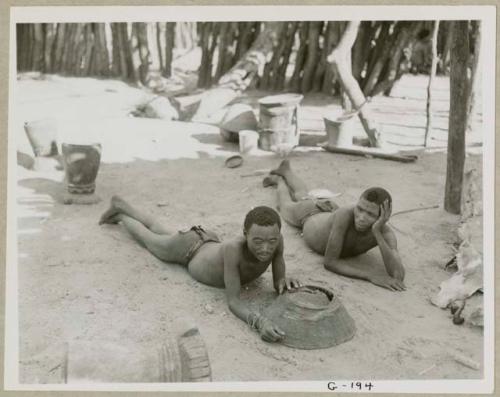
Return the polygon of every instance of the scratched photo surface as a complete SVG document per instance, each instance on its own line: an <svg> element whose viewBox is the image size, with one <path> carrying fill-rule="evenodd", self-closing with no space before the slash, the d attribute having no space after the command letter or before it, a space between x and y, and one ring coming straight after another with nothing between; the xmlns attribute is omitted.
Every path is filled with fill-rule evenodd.
<svg viewBox="0 0 500 397"><path fill-rule="evenodd" d="M415 19L408 17L339 19L332 13L312 19L242 20L234 12L219 19L167 17L82 20L14 18L9 133L10 248L9 276L16 287L16 304L7 311L18 330L6 344L15 361L11 385L60 386L106 384L162 384L194 382L289 382L322 381L324 391L371 391L378 381L483 380L486 373L484 355L486 307L483 271L483 239L483 205L493 198L484 194L483 175L484 143L489 140L484 111L484 77L495 72L485 59L484 19ZM485 276L492 275L492 263L485 263Z"/></svg>

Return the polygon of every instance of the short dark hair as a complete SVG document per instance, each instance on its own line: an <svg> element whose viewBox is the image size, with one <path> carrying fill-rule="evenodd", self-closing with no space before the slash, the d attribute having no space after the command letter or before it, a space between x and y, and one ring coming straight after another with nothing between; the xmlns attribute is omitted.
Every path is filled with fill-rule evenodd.
<svg viewBox="0 0 500 397"><path fill-rule="evenodd" d="M244 230L248 231L253 224L256 224L260 226L271 226L277 224L279 229L281 230L281 220L279 214L273 209L269 207L265 206L258 206L249 211L246 216L244 222Z"/></svg>
<svg viewBox="0 0 500 397"><path fill-rule="evenodd" d="M388 201L390 205L392 202L392 198L389 192L386 190L380 187L371 187L363 192L361 196L361 198L363 198L378 205L382 205L386 199Z"/></svg>

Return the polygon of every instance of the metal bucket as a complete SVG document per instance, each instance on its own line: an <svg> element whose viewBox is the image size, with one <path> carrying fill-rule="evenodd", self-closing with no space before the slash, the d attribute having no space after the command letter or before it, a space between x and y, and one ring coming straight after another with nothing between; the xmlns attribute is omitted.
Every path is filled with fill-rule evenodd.
<svg viewBox="0 0 500 397"><path fill-rule="evenodd" d="M353 125L354 117L356 113L346 113L338 116L328 117L324 117L324 122L326 130L328 141L328 145L334 147L351 147L353 143Z"/></svg>
<svg viewBox="0 0 500 397"><path fill-rule="evenodd" d="M55 120L51 119L43 119L41 120L33 121L24 123L24 128L34 153L35 157L48 157L58 155L57 140L57 125Z"/></svg>
<svg viewBox="0 0 500 397"><path fill-rule="evenodd" d="M264 97L259 100L259 132L260 136L259 143L260 148L264 150L270 151L272 146L278 146L281 144L285 144L293 146L297 146L299 142L300 133L298 125L298 108L299 104L303 98L303 95L297 94L283 94Z"/></svg>
<svg viewBox="0 0 500 397"><path fill-rule="evenodd" d="M67 188L69 193L74 194L92 194L95 190L95 182L100 164L101 152L101 144L84 145L78 144L71 144L63 143L62 148L63 160L66 177Z"/></svg>
<svg viewBox="0 0 500 397"><path fill-rule="evenodd" d="M255 151L258 147L259 134L255 131L251 130L242 130L238 132L239 138L239 147L240 153L244 154L248 154Z"/></svg>

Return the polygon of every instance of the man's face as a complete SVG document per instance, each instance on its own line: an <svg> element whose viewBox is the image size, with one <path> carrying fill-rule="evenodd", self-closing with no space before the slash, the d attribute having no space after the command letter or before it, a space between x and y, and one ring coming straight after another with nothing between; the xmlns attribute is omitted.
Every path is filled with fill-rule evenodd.
<svg viewBox="0 0 500 397"><path fill-rule="evenodd" d="M373 202L368 201L364 198L360 198L358 202L354 208L354 223L356 231L365 231L371 228L374 222L378 219L380 211L379 205Z"/></svg>
<svg viewBox="0 0 500 397"><path fill-rule="evenodd" d="M280 238L280 231L277 224L270 226L261 226L256 224L252 224L245 234L247 241L247 245L251 253L261 262L267 262L271 260L279 244Z"/></svg>

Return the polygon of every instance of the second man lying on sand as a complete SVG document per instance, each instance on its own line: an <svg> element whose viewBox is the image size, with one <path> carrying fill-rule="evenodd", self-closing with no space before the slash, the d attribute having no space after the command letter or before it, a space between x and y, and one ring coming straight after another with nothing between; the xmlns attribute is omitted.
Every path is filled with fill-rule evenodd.
<svg viewBox="0 0 500 397"><path fill-rule="evenodd" d="M373 187L365 190L355 205L340 207L330 199L314 199L309 197L307 185L292 171L288 160L283 160L277 169L271 171L271 175L263 179L264 186L276 185L279 211L282 216L289 224L302 229L304 239L309 248L325 257L324 267L328 270L345 276L367 280L376 285L395 291L405 290L404 280L405 272L397 247L396 235L387 224L392 210L392 198L386 190L378 187ZM372 267L353 266L342 261L343 258L353 257L366 252L378 245L387 274L381 274Z"/></svg>

